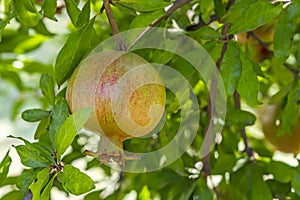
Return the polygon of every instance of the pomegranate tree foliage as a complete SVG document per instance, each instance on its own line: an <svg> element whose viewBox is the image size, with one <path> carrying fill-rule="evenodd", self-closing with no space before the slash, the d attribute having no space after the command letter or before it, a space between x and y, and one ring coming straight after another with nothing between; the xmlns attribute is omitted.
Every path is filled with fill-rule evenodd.
<svg viewBox="0 0 300 200"><path fill-rule="evenodd" d="M255 108L268 97L271 103L280 103L283 109L279 134L293 130L299 109L300 94L299 85L300 57L300 2L295 0L285 1L241 0L195 0L187 1L156 26L171 29L176 28L202 45L217 64L223 79L227 97L227 113L221 141L213 147L209 156L200 160L198 152L201 146L209 118L207 112L209 105L207 88L199 86L201 79L195 69L179 56L160 50L141 50L135 52L149 61L168 65L180 72L191 84L198 98L201 111L198 133L189 151L169 166L154 172L134 174L121 172L116 189L104 199L121 199L127 194L134 190L138 199L146 200L157 197L161 199L264 199L300 199L300 167L272 159L274 152L268 148L265 141L254 137L250 129L245 132L245 127L251 126L258 120L251 112L241 109L239 105L240 101L251 108ZM38 122L32 143L20 137L8 136L14 139L24 141L22 145L15 146L8 150L0 164L0 187L10 185L13 189L2 197L3 200L10 199L49 199L53 186L67 194L82 195L84 200L99 199L103 189L95 189L94 179L72 165L72 162L84 157L82 153L85 144L80 143L77 131L86 121L90 110L83 110L70 114L65 98L65 84L81 60L100 42L111 36L111 30L105 14L100 14L102 0L67 0L63 1L49 0L0 0L0 32L1 37L0 50L0 78L10 82L22 93L30 94L40 102L41 107L23 111L22 106L28 99L20 98L14 104L11 118L18 121L21 111L23 120L30 122ZM115 19L121 31L147 26L155 20L166 14L167 7L185 0L158 0L147 1L131 0L112 0L111 5ZM152 151L165 145L174 137L174 133L180 122L180 108L175 97L168 94L166 109L168 117L157 138L127 140L124 145L126 149L138 152ZM40 50L45 41L59 36L65 41L56 58L47 64L38 60L28 59L21 59L20 55L28 55L32 52ZM19 176L7 177L12 161L8 152L17 150L25 170ZM259 34L253 36L254 30L262 26L271 26L274 33L269 41L265 41ZM112 170L94 159L86 162L86 170L97 168L104 170L107 176L112 176ZM20 74L36 75L40 76L40 82L32 86L25 85ZM66 27L69 33L65 34L49 30L49 19ZM246 40L255 39L256 46L236 41L236 37L243 34ZM68 17L68 23L63 23L60 16L66 13ZM23 63L21 68L14 67L19 60ZM43 49L42 55L47 57L47 49ZM276 92L270 93L270 88L277 87ZM72 147L70 152L64 154L68 146ZM87 138L90 136L83 134L79 136ZM259 52L259 59L253 55ZM33 91L40 90L40 95ZM217 176L222 181L215 181ZM75 116L77 124L73 124Z"/></svg>

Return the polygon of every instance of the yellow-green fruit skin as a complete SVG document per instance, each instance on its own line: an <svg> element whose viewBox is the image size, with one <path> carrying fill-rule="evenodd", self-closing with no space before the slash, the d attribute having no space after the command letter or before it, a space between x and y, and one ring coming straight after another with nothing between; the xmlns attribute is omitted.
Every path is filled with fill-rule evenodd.
<svg viewBox="0 0 300 200"><path fill-rule="evenodd" d="M286 153L298 153L300 150L300 111L294 128L292 133L285 132L285 133L279 136L278 135L279 130L280 128L280 124L278 120L278 116L280 111L279 106L280 105L264 105L262 109L260 111L260 116L264 135L268 142L270 142L275 148L276 149Z"/></svg>
<svg viewBox="0 0 300 200"><path fill-rule="evenodd" d="M93 111L85 127L86 128L100 135L105 134L113 143L121 143L126 139L143 136L152 131L157 125L163 116L166 99L165 88L160 76L153 66L141 57L133 53L117 51L107 51L93 54L85 59L77 68L73 74L67 88L66 97L71 113L82 108L90 107ZM116 145L122 146L121 144Z"/></svg>

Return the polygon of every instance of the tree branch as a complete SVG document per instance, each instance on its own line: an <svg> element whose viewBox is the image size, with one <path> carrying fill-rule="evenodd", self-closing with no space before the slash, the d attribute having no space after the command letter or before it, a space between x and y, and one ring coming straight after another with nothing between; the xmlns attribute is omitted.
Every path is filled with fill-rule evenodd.
<svg viewBox="0 0 300 200"><path fill-rule="evenodd" d="M168 17L178 9L185 5L186 4L192 1L193 0L178 0L167 10L166 14L159 18L155 20L150 24L148 26L137 38L131 45L128 49L132 49L136 44L151 28L155 26L163 20L167 19Z"/></svg>
<svg viewBox="0 0 300 200"><path fill-rule="evenodd" d="M226 10L228 11L230 8L235 2L235 0L229 0L228 4L227 5Z"/></svg>
<svg viewBox="0 0 300 200"><path fill-rule="evenodd" d="M201 15L199 15L199 21L198 23L187 27L186 30L187 31L195 31L202 27L206 25L208 25L215 21L219 20L221 16L216 15L218 14L214 14L210 16L210 19L208 23L205 23ZM235 0L229 0L228 5L227 3L226 10L228 11L233 4L234 4Z"/></svg>
<svg viewBox="0 0 300 200"><path fill-rule="evenodd" d="M267 44L260 39L253 31L249 31L246 33L254 39L258 41L260 45L261 45L273 56L274 54L272 50L270 50L268 44Z"/></svg>
<svg viewBox="0 0 300 200"><path fill-rule="evenodd" d="M224 43L222 47L221 54L219 58L216 63L218 70L220 70L221 66L222 63L227 49L228 43L229 40L232 39L232 36L228 35L228 31L230 27L230 24L225 24L222 30L222 34L224 37Z"/></svg>
<svg viewBox="0 0 300 200"><path fill-rule="evenodd" d="M122 51L126 51L126 45L122 40L119 33L120 33L119 29L114 17L112 10L110 6L110 0L103 0L103 6L105 10L106 14L110 24L110 26L116 42L116 47L117 49ZM103 8L102 9L103 11Z"/></svg>
<svg viewBox="0 0 300 200"><path fill-rule="evenodd" d="M199 22L196 24L191 25L186 28L186 31L195 31L202 27L206 25L208 25L213 22L218 20L219 18L220 17L215 14L214 14L210 16L210 21L207 23L206 24L201 16L200 14L199 17Z"/></svg>
<svg viewBox="0 0 300 200"><path fill-rule="evenodd" d="M249 158L255 158L255 154L252 148L251 147L249 140L246 134L245 128L242 128L241 131L241 135L243 139L245 146L245 150ZM240 96L237 91L235 91L234 96L235 108L240 110L241 108L240 100Z"/></svg>
<svg viewBox="0 0 300 200"><path fill-rule="evenodd" d="M274 56L274 52L269 48L268 44L261 40L261 38L260 38L252 31L248 31L247 34L257 41L259 42L259 44L263 46L263 48L267 50L269 54L270 53L273 57ZM284 63L283 66L293 74L295 78L299 78L299 71L295 69L294 69L291 67L286 63Z"/></svg>
<svg viewBox="0 0 300 200"><path fill-rule="evenodd" d="M224 58L225 53L227 49L229 37L228 35L228 31L230 27L230 24L225 24L222 29L222 34L224 37L225 38L221 53L221 54L216 64L218 71L220 71L221 65ZM210 89L210 98L208 104L208 115L210 118L214 115L212 113L216 112L215 111L213 106L212 108L212 100L214 100L217 92L217 81L216 77L212 76L211 84ZM210 154L206 154L202 159L203 165L202 173L204 178L207 178L210 174Z"/></svg>

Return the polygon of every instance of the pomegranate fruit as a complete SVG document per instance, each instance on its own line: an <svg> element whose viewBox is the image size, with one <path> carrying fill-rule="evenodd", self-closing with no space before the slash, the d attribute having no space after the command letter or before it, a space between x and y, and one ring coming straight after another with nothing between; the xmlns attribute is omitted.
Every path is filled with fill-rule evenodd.
<svg viewBox="0 0 300 200"><path fill-rule="evenodd" d="M118 51L106 51L91 55L81 62L74 72L67 87L66 98L71 112L88 107L93 109L92 114L84 127L89 130L101 136L98 152L85 151L85 154L97 157L104 163L114 161L123 166L125 159L131 158L124 155L123 148L123 141L127 139L146 135L154 129L160 121L163 114L166 97L165 89L160 76L153 66L141 57L133 53Z"/></svg>
<svg viewBox="0 0 300 200"><path fill-rule="evenodd" d="M262 129L267 142L269 142L274 149L280 150L280 151L288 153L299 153L300 149L300 110L299 112L297 120L294 128L292 133L285 132L285 133L279 136L277 135L279 131L280 127L280 123L277 120L279 116L280 112L280 107L277 103L272 105L264 105L260 108L259 112L260 116L259 117L262 125Z"/></svg>

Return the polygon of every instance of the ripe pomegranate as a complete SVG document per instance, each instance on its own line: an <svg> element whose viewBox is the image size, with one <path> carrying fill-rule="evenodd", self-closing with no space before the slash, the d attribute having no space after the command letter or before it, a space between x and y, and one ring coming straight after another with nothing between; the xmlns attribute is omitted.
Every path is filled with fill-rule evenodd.
<svg viewBox="0 0 300 200"><path fill-rule="evenodd" d="M275 28L275 27L274 23L270 23L262 26L252 31L255 36L259 38L261 41L265 43L265 45L263 45L259 42L257 38L254 38L254 36L248 35L248 37L246 32L237 35L238 43L242 45L247 45L247 54L249 58L256 62L261 62L271 57L272 55L268 48L273 44L273 39Z"/></svg>
<svg viewBox="0 0 300 200"><path fill-rule="evenodd" d="M67 87L66 98L71 112L88 107L92 108L93 112L85 126L85 128L105 137L101 137L99 148L99 152L96 153L86 150L85 154L99 157L100 161L106 163L114 161L122 165L128 157L125 156L123 150L123 141L127 139L146 135L156 127L163 115L166 98L165 90L161 78L153 66L141 57L133 53L118 51L106 51L91 55L81 62L73 74Z"/></svg>
<svg viewBox="0 0 300 200"><path fill-rule="evenodd" d="M285 133L279 136L277 135L280 128L280 124L277 120L279 116L281 109L280 111L280 107L277 103L273 105L262 105L262 106L259 111L260 116L259 117L261 121L262 125L262 129L265 137L266 139L274 148L283 152L290 153L294 153L296 154L300 152L300 110L299 112L297 120L294 128L292 133L285 132Z"/></svg>

